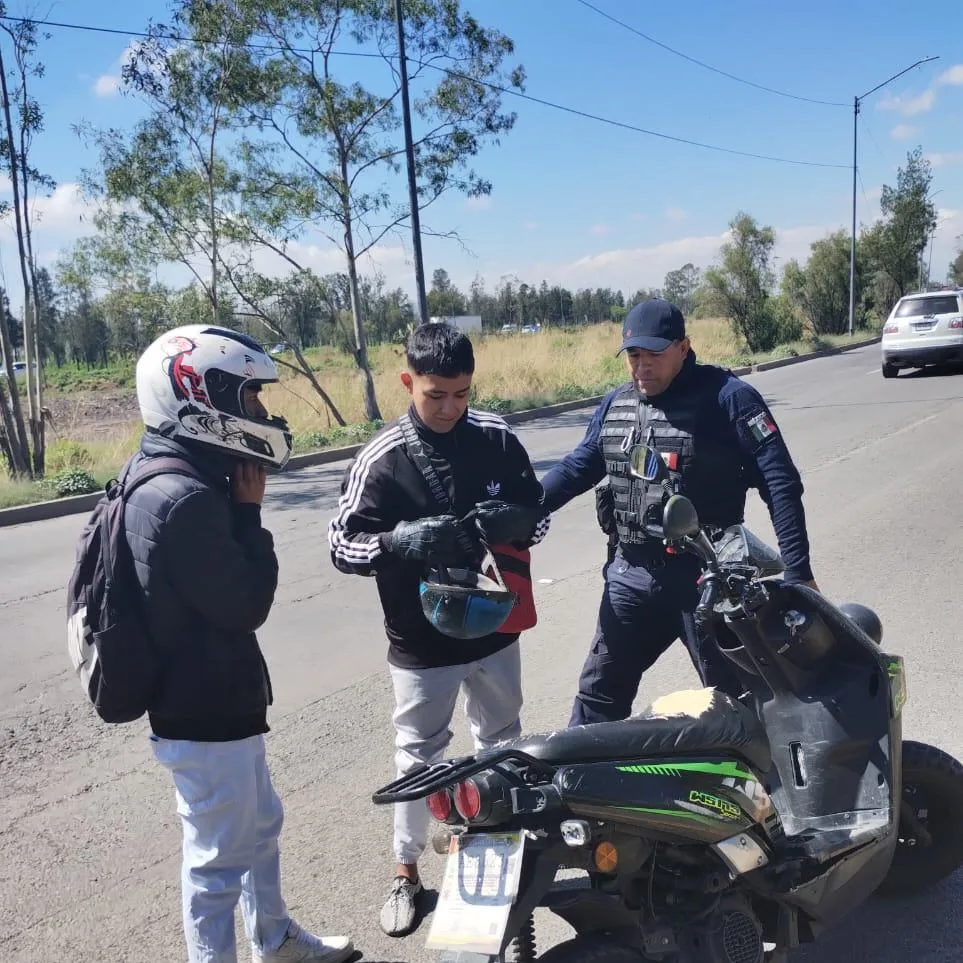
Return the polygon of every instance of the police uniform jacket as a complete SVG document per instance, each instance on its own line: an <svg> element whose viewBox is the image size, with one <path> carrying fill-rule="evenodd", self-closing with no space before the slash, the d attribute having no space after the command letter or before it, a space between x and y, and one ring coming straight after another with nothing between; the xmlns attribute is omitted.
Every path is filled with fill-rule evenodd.
<svg viewBox="0 0 963 963"><path fill-rule="evenodd" d="M553 512L609 475L613 488L625 481L612 475L613 468L624 473L625 454L619 464L618 447L634 426L656 425L655 442L659 449L659 427L669 436L684 438L684 464L680 464L681 491L693 501L703 524L721 527L743 522L747 490L756 488L768 507L789 582L813 579L802 498L803 484L772 414L758 390L726 369L697 363L694 352L689 353L679 374L661 395L646 399L631 381L609 393L596 411L579 446L542 478L546 508Z"/></svg>

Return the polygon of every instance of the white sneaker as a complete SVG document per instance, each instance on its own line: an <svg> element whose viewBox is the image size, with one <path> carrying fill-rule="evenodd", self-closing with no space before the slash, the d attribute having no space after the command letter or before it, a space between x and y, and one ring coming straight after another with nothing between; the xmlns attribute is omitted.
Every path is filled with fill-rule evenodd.
<svg viewBox="0 0 963 963"><path fill-rule="evenodd" d="M344 963L354 952L352 941L345 936L332 936L318 937L300 927L296 922L291 921L284 941L278 949L272 952L264 953L252 949L252 963L320 963Z"/></svg>

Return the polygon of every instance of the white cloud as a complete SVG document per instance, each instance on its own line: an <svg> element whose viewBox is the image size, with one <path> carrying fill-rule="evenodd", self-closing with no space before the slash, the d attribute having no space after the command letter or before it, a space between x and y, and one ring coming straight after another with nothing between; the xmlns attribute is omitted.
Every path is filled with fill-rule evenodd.
<svg viewBox="0 0 963 963"><path fill-rule="evenodd" d="M105 74L98 77L93 89L95 94L99 97L110 97L116 95L119 91L121 82L119 77L111 74Z"/></svg>
<svg viewBox="0 0 963 963"><path fill-rule="evenodd" d="M42 241L51 234L56 234L58 239L62 238L67 239L80 236L91 231L90 218L94 210L84 200L80 186L75 183L59 184L51 196L33 196L30 201L31 223L35 236ZM13 211L9 210L0 220L0 225L13 231L15 223ZM3 179L0 183L0 194L10 194L10 179Z"/></svg>
<svg viewBox="0 0 963 963"><path fill-rule="evenodd" d="M890 94L882 98L877 104L877 109L899 111L903 116L910 117L929 112L935 106L937 89L943 86L963 86L963 64L956 64L940 74L928 89L915 96L907 94L896 95Z"/></svg>
<svg viewBox="0 0 963 963"><path fill-rule="evenodd" d="M907 124L897 124L890 132L890 137L895 140L905 140L914 137L918 132L920 128Z"/></svg>
<svg viewBox="0 0 963 963"><path fill-rule="evenodd" d="M937 86L942 85L958 86L963 85L963 64L956 64L940 75L936 82Z"/></svg>
<svg viewBox="0 0 963 963"><path fill-rule="evenodd" d="M523 225L526 231L536 231L540 225L535 221L528 221Z"/></svg>
<svg viewBox="0 0 963 963"><path fill-rule="evenodd" d="M721 246L728 237L728 232L716 235L693 235L650 246L610 250L583 256L568 262L543 262L516 269L523 279L545 279L550 283L564 284L572 288L606 286L625 291L645 287L661 287L666 273L690 262L701 268L709 267L715 260ZM808 259L810 243L825 236L836 228L825 226L806 225L776 230L775 253L783 263L790 258Z"/></svg>
<svg viewBox="0 0 963 963"><path fill-rule="evenodd" d="M881 100L878 105L878 109L889 110L896 110L904 116L909 117L928 112L932 109L936 101L936 94L935 89L931 88L916 96L902 95L889 95Z"/></svg>
<svg viewBox="0 0 963 963"><path fill-rule="evenodd" d="M489 211L493 205L493 199L488 195L481 195L476 197L469 197L464 200L464 205L468 210L477 211Z"/></svg>
<svg viewBox="0 0 963 963"><path fill-rule="evenodd" d="M689 215L687 211L677 207L669 207L666 212L667 219L674 222L679 222L687 219Z"/></svg>
<svg viewBox="0 0 963 963"><path fill-rule="evenodd" d="M608 224L600 223L592 226L590 230L593 235L599 236L603 236L611 233L612 229Z"/></svg>
<svg viewBox="0 0 963 963"><path fill-rule="evenodd" d="M938 152L926 154L926 157L933 167L942 167L956 164L963 163L963 151L957 151L955 152Z"/></svg>
<svg viewBox="0 0 963 963"><path fill-rule="evenodd" d="M146 42L140 39L134 39L126 46L119 56L111 65L111 69L97 77L92 89L95 95L102 98L106 98L116 96L122 88L122 79L121 74L123 69L137 54L142 48L148 49ZM89 75L81 75L81 79L88 79Z"/></svg>
<svg viewBox="0 0 963 963"><path fill-rule="evenodd" d="M320 275L346 271L345 255L339 248L324 240L314 241L307 239L290 242L285 250L296 262ZM359 259L358 265L361 275L371 275L377 272L383 273L390 288L402 283L400 279L402 271L407 269L407 254L402 245L377 245ZM288 262L267 248L258 248L253 259L253 268L269 276L278 276L290 273L291 267Z"/></svg>
<svg viewBox="0 0 963 963"><path fill-rule="evenodd" d="M85 200L78 183L60 184L50 197L37 196L31 200L33 236L38 262L41 266L51 266L63 251L79 238L94 233L93 218L97 208ZM377 246L359 259L358 265L360 274L370 276L378 272L382 273L389 288L400 286L413 289L413 270L405 248L399 243L386 243ZM320 274L343 272L346 268L344 253L318 234L288 244L287 251L294 260ZM13 212L9 211L0 221L0 255L3 269L8 275L15 270L16 260L15 226ZM264 247L255 252L253 267L264 274L278 276L290 273L291 267L287 261ZM194 278L183 265L162 265L157 274L165 282L178 285L190 283ZM0 197L10 198L10 180L0 176Z"/></svg>

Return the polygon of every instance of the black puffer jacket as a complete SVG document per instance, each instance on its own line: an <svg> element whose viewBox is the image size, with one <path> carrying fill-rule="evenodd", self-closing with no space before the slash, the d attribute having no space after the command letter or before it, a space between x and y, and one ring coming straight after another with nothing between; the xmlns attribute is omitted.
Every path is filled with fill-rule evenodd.
<svg viewBox="0 0 963 963"><path fill-rule="evenodd" d="M255 633L268 617L277 587L278 567L272 535L261 526L260 506L232 503L228 478L233 462L205 450L201 451L149 432L128 466L133 467L143 459L163 455L184 458L204 475L203 480L177 474L158 475L138 487L129 498L125 514L126 531L155 644L165 653L162 683L148 714L153 732L164 738L204 741L231 741L267 732L266 713L272 698L269 676Z"/></svg>

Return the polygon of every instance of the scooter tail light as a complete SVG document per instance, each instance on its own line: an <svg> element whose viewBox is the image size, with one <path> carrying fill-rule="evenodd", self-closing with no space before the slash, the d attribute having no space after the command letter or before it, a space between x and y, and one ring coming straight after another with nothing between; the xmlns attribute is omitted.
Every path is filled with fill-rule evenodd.
<svg viewBox="0 0 963 963"><path fill-rule="evenodd" d="M440 822L446 822L452 814L453 805L450 793L446 790L441 790L431 794L427 799L427 806L434 819Z"/></svg>
<svg viewBox="0 0 963 963"><path fill-rule="evenodd" d="M456 785L454 796L454 805L459 814L465 819L469 821L478 817L482 807L481 791L478 785L473 779L469 778Z"/></svg>

